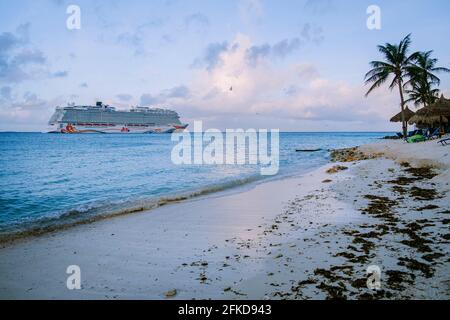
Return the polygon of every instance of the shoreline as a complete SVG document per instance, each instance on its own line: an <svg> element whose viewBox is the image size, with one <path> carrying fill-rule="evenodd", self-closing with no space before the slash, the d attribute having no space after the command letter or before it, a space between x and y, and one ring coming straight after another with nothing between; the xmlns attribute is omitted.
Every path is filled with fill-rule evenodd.
<svg viewBox="0 0 450 320"><path fill-rule="evenodd" d="M237 179L231 181L213 184L198 188L186 191L175 192L171 194L163 195L151 199L135 201L138 204L121 207L118 204L118 209L105 213L96 214L71 222L72 215L79 215L88 214L88 212L81 212L74 209L55 218L44 218L30 223L30 227L9 232L4 232L0 233L0 246L13 244L17 241L25 240L28 238L38 237L50 233L62 231L79 226L86 225L100 221L117 218L128 215L149 212L163 206L180 203L187 201L201 199L205 199L216 196L224 196L230 193L237 192L242 192L259 184L269 183L275 181L289 179L298 177L318 169L318 167L301 172L291 172L283 175L257 179L253 176ZM61 218L65 215L69 217ZM45 224L40 227L39 224ZM66 220L59 222L62 219Z"/></svg>
<svg viewBox="0 0 450 320"><path fill-rule="evenodd" d="M65 195L59 201L49 193L61 196L61 191L68 187L56 177L56 181L51 181L51 186L42 191L40 185L35 186L33 191L44 192L44 202L38 197L29 201L31 208L20 204L29 202L23 195L23 188L12 190L21 196L23 200L13 198L6 203L0 230L0 244L22 239L31 236L35 236L101 220L122 215L150 210L165 204L223 191L229 189L233 189L242 185L267 182L277 179L284 179L310 171L328 161L328 148L315 154L322 159L312 162L313 166L303 164L302 158L292 154L292 149L286 158L298 160L288 160L284 169L275 176L265 177L255 173L248 172L242 175L234 175L234 177L222 176L206 184L206 180L188 184L184 186L169 188L158 194L148 194L148 189L143 193L142 189L135 192L117 192L122 187L117 187L108 191L116 197L103 197L109 192L103 192L108 188L85 188L96 181L77 179L69 179L67 183L73 191ZM96 200L87 191L101 192L100 198ZM379 138L367 137L362 138L356 135L356 139L370 140ZM145 183L155 187L150 176ZM362 143L360 141L351 141L350 145ZM76 181L86 181L78 186ZM187 177L186 181L191 181L192 175ZM85 192L78 192L78 190L88 190ZM18 185L20 181L12 182ZM45 178L42 185L46 185ZM14 207L14 201L18 202ZM46 208L45 211L39 208ZM141 181L141 185L145 184Z"/></svg>
<svg viewBox="0 0 450 320"><path fill-rule="evenodd" d="M406 165L407 151L397 159L374 158L360 161L331 163L298 177L267 181L239 191L194 198L136 214L107 219L34 238L28 238L0 249L0 297L7 299L19 298L106 299L167 299L165 293L175 290L174 299L308 299L343 298L356 299L449 298L447 288L449 261L444 261L449 251L446 211L450 204L448 188L448 155L438 164L430 161L434 155L428 152L419 155L418 163L437 165L436 172L415 169ZM387 289L375 293L365 287L365 268L372 263L381 264ZM81 290L68 290L65 285L67 265L80 265L83 277ZM387 156L393 158L398 142L380 142L365 153L372 154L382 149L391 151ZM417 191L417 185L438 191L422 194ZM347 168L333 173L326 172L338 165ZM430 146L437 152L450 152Z"/></svg>

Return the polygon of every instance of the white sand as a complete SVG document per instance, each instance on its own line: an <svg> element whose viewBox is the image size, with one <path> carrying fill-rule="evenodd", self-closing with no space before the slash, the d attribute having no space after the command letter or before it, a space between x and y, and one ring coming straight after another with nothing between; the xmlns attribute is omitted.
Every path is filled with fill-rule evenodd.
<svg viewBox="0 0 450 320"><path fill-rule="evenodd" d="M449 146L443 146L437 142L440 140L433 140L421 143L407 143L401 140L387 140L382 142L361 146L361 151L368 153L375 153L382 152L388 158L393 159L400 163L400 162L405 161L417 166L432 165L440 167L444 169L448 169L450 165L450 150Z"/></svg>
<svg viewBox="0 0 450 320"><path fill-rule="evenodd" d="M338 286L341 281L347 289L344 293L348 298L358 298L360 294L374 294L371 290L352 286L355 279L365 279L365 271L368 265L377 264L385 271L398 270L415 276L413 283L402 283L404 288L397 290L383 286L399 298L449 299L449 242L442 240L442 236L449 233L444 218L449 217L442 211L450 209L449 168L450 147L443 147L427 143L410 145L397 141L389 141L368 147L373 152L385 152L390 159L375 159L345 165L350 169L331 175L324 172L331 164L304 176L270 182L166 206L150 211L96 222L10 244L0 249L0 298L87 299L165 299L164 293L172 289L177 289L176 299L203 299L324 298L329 296L329 286ZM372 230L374 225L384 224L378 219L361 213L360 209L366 207L369 201L361 196L368 194L395 197L388 182L404 174L403 168L392 160L412 162L418 158L414 154L420 154L420 161L428 161L439 167L439 175L430 180L413 182L421 187L438 189L442 197L431 201L415 200L406 195L392 209L401 219L398 228L409 222L427 218L422 230L432 243L428 244L434 251L442 254L432 266L435 274L427 279L421 271L398 265L399 257L410 257L420 261L425 253L419 253L417 249L400 243L409 237L390 231L379 239L368 239L376 244L363 262L350 262L347 258L334 256L339 252L349 252L348 245L358 246L344 230L355 230L360 233ZM66 286L66 268L70 265L80 265L82 275L82 290L68 290ZM343 266L353 270L340 268L348 273L341 279L325 279L317 268L327 269ZM314 282L297 288L297 282L309 278ZM438 208L421 211L415 210L431 203ZM332 183L321 183L325 179L331 179Z"/></svg>

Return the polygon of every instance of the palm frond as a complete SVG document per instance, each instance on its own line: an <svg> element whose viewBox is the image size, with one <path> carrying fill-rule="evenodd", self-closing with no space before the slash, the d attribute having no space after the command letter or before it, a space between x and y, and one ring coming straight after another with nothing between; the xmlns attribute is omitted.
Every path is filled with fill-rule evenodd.
<svg viewBox="0 0 450 320"><path fill-rule="evenodd" d="M388 77L386 76L387 77L378 78L380 79L376 80L366 93L365 96L366 97L375 89L379 87L384 83L385 83Z"/></svg>

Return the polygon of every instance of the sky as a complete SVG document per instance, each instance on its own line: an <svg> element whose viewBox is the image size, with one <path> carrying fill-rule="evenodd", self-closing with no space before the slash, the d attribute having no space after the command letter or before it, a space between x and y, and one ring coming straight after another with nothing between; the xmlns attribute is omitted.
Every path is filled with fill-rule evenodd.
<svg viewBox="0 0 450 320"><path fill-rule="evenodd" d="M204 128L264 128L285 131L390 131L399 129L399 124L389 123L389 118L400 110L398 92L382 87L365 98L364 74L369 70L369 61L381 59L376 46L387 42L397 43L410 32L412 39L411 52L432 50L440 65L450 69L450 0L399 0L389 1L369 0L149 0L145 1L131 0L0 0L0 131L46 131L48 121L56 106L64 106L70 103L89 105L99 100L123 110L138 105L169 108L177 111L185 124L202 119ZM381 10L381 29L370 30L366 23L369 16L367 7L376 4ZM72 15L66 11L70 4L80 7L80 29L67 29L67 21ZM440 74L440 91L450 97L450 74Z"/></svg>

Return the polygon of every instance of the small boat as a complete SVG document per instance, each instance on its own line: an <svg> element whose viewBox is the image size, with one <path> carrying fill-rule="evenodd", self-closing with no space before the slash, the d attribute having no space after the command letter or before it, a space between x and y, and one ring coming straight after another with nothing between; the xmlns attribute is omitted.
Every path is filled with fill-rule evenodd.
<svg viewBox="0 0 450 320"><path fill-rule="evenodd" d="M296 149L296 152L317 152L323 150L320 148L316 148L318 149Z"/></svg>

